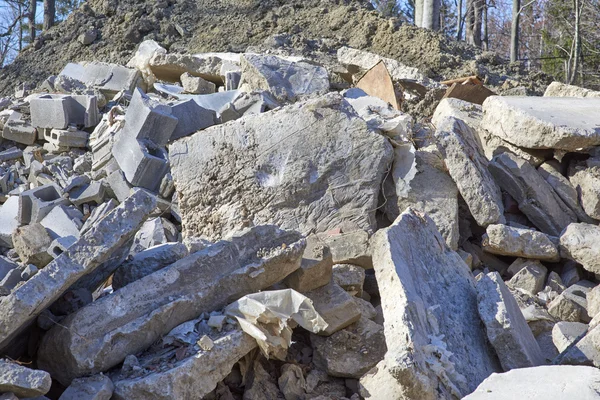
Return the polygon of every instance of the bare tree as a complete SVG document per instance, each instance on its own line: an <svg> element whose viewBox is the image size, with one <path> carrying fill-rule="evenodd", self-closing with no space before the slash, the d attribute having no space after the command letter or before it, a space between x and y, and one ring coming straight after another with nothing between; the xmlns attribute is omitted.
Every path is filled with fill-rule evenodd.
<svg viewBox="0 0 600 400"><path fill-rule="evenodd" d="M581 56L581 36L580 32L581 22L582 0L573 0L573 5L575 16L574 29L574 33L572 51L569 62L573 65L569 68L568 83L572 84L575 82L577 73L579 68L579 64Z"/></svg>
<svg viewBox="0 0 600 400"><path fill-rule="evenodd" d="M466 42L477 47L481 47L482 43L482 31L483 13L485 0L467 0L466 23Z"/></svg>
<svg viewBox="0 0 600 400"><path fill-rule="evenodd" d="M463 13L463 0L458 0L457 3L457 34L456 38L457 40L461 40L463 31L464 20Z"/></svg>
<svg viewBox="0 0 600 400"><path fill-rule="evenodd" d="M439 30L440 26L440 18L441 0L416 0L415 3L415 25L424 28L432 30Z"/></svg>
<svg viewBox="0 0 600 400"><path fill-rule="evenodd" d="M54 26L55 19L56 13L56 9L55 0L44 0L44 20L43 29L46 30Z"/></svg>
<svg viewBox="0 0 600 400"><path fill-rule="evenodd" d="M35 15L36 17L37 1L35 0L29 0L28 8L29 8L28 18L29 26L29 31L30 41L32 42L35 40L36 36Z"/></svg>

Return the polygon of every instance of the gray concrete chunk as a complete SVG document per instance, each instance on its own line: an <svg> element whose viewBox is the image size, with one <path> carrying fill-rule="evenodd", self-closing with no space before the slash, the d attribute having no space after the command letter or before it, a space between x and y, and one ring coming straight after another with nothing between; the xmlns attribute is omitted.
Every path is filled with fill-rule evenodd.
<svg viewBox="0 0 600 400"><path fill-rule="evenodd" d="M101 374L90 377L75 379L60 397L59 400L110 400L113 394L114 386L111 379Z"/></svg>
<svg viewBox="0 0 600 400"><path fill-rule="evenodd" d="M504 370L507 371L516 368L523 368L541 365L544 361L540 348L524 318L515 299L498 273L494 272L486 275L482 275L477 284L477 293L479 314L485 326L488 339L495 349Z"/></svg>
<svg viewBox="0 0 600 400"><path fill-rule="evenodd" d="M286 229L296 229L303 233L322 232L335 228L373 230L375 226L375 213L381 182L391 159L391 147L386 138L368 131L365 123L338 94L329 94L321 98L209 128L173 143L169 148L171 170L177 190L184 237L203 235L208 239L218 239L243 226L271 223ZM215 202L216 197L224 200Z"/></svg>
<svg viewBox="0 0 600 400"><path fill-rule="evenodd" d="M529 229L517 228L505 225L497 224L493 225L489 225L482 239L483 250L493 254L535 259L546 261L560 261L560 255L556 244L552 242L548 236L541 232Z"/></svg>
<svg viewBox="0 0 600 400"><path fill-rule="evenodd" d="M136 281L70 315L45 335L40 347L38 361L39 365L52 373L53 377L66 385L74 378L107 370L123 361L126 355L136 353L147 348L157 339L181 323L197 317L202 313L219 309L245 295L268 287L280 281L299 267L305 242L298 233L279 230L273 226L259 226L247 230L196 253L190 255L169 266ZM90 341L97 345L89 346Z"/></svg>
<svg viewBox="0 0 600 400"><path fill-rule="evenodd" d="M489 166L490 171L501 188L507 192L517 201L519 209L528 217L531 222L543 232L555 236L559 236L561 232L568 224L577 220L576 216L554 191L550 185L530 163L510 153L503 153L494 157Z"/></svg>
<svg viewBox="0 0 600 400"><path fill-rule="evenodd" d="M0 392L11 392L22 398L42 396L46 394L50 389L52 382L51 376L47 372L40 370L34 370L6 360L0 360Z"/></svg>
<svg viewBox="0 0 600 400"><path fill-rule="evenodd" d="M136 89L133 94L131 101L125 116L125 124L121 133L123 135L140 140L145 139L151 140L155 145L164 145L169 141L178 123L177 118L172 113L171 107L160 103L151 99L143 93L140 89Z"/></svg>
<svg viewBox="0 0 600 400"><path fill-rule="evenodd" d="M597 244L600 243L600 226L582 223L573 223L568 226L560 236L560 243L561 253L567 257L581 264L587 270L596 274L600 274L600 246Z"/></svg>
<svg viewBox="0 0 600 400"><path fill-rule="evenodd" d="M481 123L482 128L497 136L517 146L534 149L559 149L571 151L592 146L600 145L600 117L597 111L600 106L600 99L588 98L545 97L541 99L536 97L520 97L490 96L483 104L483 119Z"/></svg>
<svg viewBox="0 0 600 400"><path fill-rule="evenodd" d="M194 101L190 99L171 104L172 111L172 115L179 120L169 139L169 141L175 140L214 125L218 122L215 111L203 108Z"/></svg>
<svg viewBox="0 0 600 400"><path fill-rule="evenodd" d="M472 215L478 224L483 227L493 224L505 222L501 191L488 170L488 162L476 140L475 133L467 124L458 119L450 117L444 119L438 123L436 133L438 147L443 156L450 175L455 182L460 193L467 204Z"/></svg>
<svg viewBox="0 0 600 400"><path fill-rule="evenodd" d="M388 351L384 360L372 371L361 379L361 395L369 399L404 398L415 399L446 399L459 398L473 391L480 382L500 368L488 344L478 316L475 283L470 271L459 255L448 248L431 219L423 214L408 208L390 227L375 234L372 241L374 267L380 290L383 310L385 335ZM440 371L452 371L449 375Z"/></svg>
<svg viewBox="0 0 600 400"><path fill-rule="evenodd" d="M144 191L137 190L127 201L107 215L95 225L68 250L17 289L9 296L0 298L0 349L4 348L18 333L56 300L74 283L81 277L92 271L110 257L112 252L130 239L141 225L150 211L155 208L155 198Z"/></svg>

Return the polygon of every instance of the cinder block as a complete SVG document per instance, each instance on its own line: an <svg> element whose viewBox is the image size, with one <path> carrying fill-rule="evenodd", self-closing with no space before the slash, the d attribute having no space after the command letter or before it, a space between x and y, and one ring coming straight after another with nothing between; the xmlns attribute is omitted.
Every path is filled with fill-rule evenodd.
<svg viewBox="0 0 600 400"><path fill-rule="evenodd" d="M54 184L48 184L23 192L19 197L18 221L22 224L26 224L40 222L55 207L61 205L68 205L69 201L61 196L60 188Z"/></svg>
<svg viewBox="0 0 600 400"><path fill-rule="evenodd" d="M130 196L131 192L131 185L127 181L122 171L118 170L113 172L107 176L106 181L112 192L112 194L119 202L123 202L126 198Z"/></svg>
<svg viewBox="0 0 600 400"><path fill-rule="evenodd" d="M168 170L168 157L165 149L157 146L148 141L138 140L125 134L125 132L120 132L114 145L112 151L114 157L129 183L134 186L141 187L153 191L157 190L164 176Z"/></svg>
<svg viewBox="0 0 600 400"><path fill-rule="evenodd" d="M98 124L99 120L97 102L96 97L87 95L73 95L52 94L48 95L43 95L30 100L31 124L37 128L42 128L65 129L71 124L86 127L92 127Z"/></svg>
<svg viewBox="0 0 600 400"><path fill-rule="evenodd" d="M78 239L80 235L79 231L83 224L82 221L83 215L76 207L57 206L48 215L41 220L41 225L45 227L52 239L63 237L72 236Z"/></svg>
<svg viewBox="0 0 600 400"><path fill-rule="evenodd" d="M101 182L96 181L92 181L89 185L85 185L77 188L72 191L70 197L71 202L76 205L81 205L85 203L90 203L95 202L96 204L100 204L104 201L105 192L104 188Z"/></svg>
<svg viewBox="0 0 600 400"><path fill-rule="evenodd" d="M70 126L67 130L58 129L44 130L44 139L55 146L58 147L64 146L65 147L79 147L86 148L89 136L87 132L78 130Z"/></svg>
<svg viewBox="0 0 600 400"><path fill-rule="evenodd" d="M150 140L158 145L164 145L169 141L178 123L177 118L172 115L171 107L154 101L144 94L140 89L136 89L131 100L130 104L125 116L125 124L122 132L126 135L139 140L146 139Z"/></svg>

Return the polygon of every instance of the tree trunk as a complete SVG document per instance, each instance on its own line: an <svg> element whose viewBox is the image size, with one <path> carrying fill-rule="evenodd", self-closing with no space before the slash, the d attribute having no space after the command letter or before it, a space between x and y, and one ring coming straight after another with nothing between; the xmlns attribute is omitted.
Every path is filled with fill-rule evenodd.
<svg viewBox="0 0 600 400"><path fill-rule="evenodd" d="M414 15L414 20L415 26L420 27L422 27L423 21L423 10L424 0L415 0Z"/></svg>
<svg viewBox="0 0 600 400"><path fill-rule="evenodd" d="M512 20L511 33L511 45L510 62L516 62L519 58L519 30L520 16L521 0L513 0Z"/></svg>
<svg viewBox="0 0 600 400"><path fill-rule="evenodd" d="M54 26L55 18L55 0L44 0L44 21L43 30L47 30L53 26Z"/></svg>
<svg viewBox="0 0 600 400"><path fill-rule="evenodd" d="M579 68L579 64L581 56L581 49L580 24L581 9L582 7L581 0L573 0L573 4L575 13L575 23L574 44L574 48L573 65L570 71L568 84L572 84L575 82L577 74Z"/></svg>
<svg viewBox="0 0 600 400"><path fill-rule="evenodd" d="M462 37L463 23L463 0L458 0L457 11L457 35L456 39L460 41Z"/></svg>
<svg viewBox="0 0 600 400"><path fill-rule="evenodd" d="M482 45L482 49L486 51L489 50L489 45L488 24L488 6L487 1L484 0L483 9L483 34Z"/></svg>
<svg viewBox="0 0 600 400"><path fill-rule="evenodd" d="M486 0L468 0L467 6L466 19L466 42L477 47L481 47L482 25L482 17L484 2Z"/></svg>
<svg viewBox="0 0 600 400"><path fill-rule="evenodd" d="M441 5L440 0L424 0L423 3L422 20L421 27L432 30L439 30L440 8Z"/></svg>
<svg viewBox="0 0 600 400"><path fill-rule="evenodd" d="M36 1L36 0L29 0L29 13L28 17L29 23L29 29L30 41L32 44L35 39L36 35L35 19L37 2Z"/></svg>

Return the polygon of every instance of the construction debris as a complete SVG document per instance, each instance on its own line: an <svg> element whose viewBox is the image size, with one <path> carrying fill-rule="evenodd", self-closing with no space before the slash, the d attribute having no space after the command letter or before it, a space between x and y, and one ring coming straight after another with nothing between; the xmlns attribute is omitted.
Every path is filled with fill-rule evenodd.
<svg viewBox="0 0 600 400"><path fill-rule="evenodd" d="M337 59L326 62L274 52L188 54L168 51L155 41L143 42L127 66L74 60L37 88L19 84L16 98L1 99L0 190L0 388L3 398L47 397L65 399L340 399L443 400L545 396L557 387L578 400L597 389L598 378L591 369L567 364L600 366L600 227L600 145L593 93L556 85L548 92L560 97L496 97L474 76L439 83L424 72L393 59L347 47L337 49ZM442 98L446 85L452 86L431 117L431 125L402 111L408 103ZM77 45L92 48L103 39L92 26L76 34Z"/></svg>

